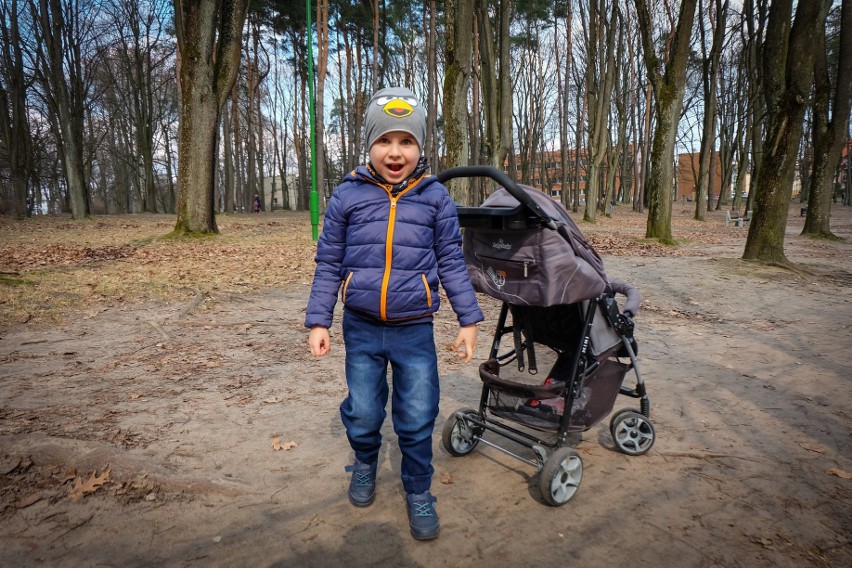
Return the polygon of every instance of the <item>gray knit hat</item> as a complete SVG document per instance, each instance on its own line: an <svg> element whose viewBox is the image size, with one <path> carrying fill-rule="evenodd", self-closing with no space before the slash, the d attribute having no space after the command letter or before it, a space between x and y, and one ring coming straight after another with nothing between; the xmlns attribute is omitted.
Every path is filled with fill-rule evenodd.
<svg viewBox="0 0 852 568"><path fill-rule="evenodd" d="M402 87L389 87L378 91L373 95L368 105L364 122L367 150L381 135L394 131L402 131L411 134L423 152L426 127L425 111L412 91Z"/></svg>

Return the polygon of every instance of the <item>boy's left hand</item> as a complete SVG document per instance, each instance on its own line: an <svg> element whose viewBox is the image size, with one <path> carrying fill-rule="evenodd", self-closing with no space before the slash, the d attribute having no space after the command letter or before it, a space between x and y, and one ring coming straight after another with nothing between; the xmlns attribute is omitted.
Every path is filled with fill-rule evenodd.
<svg viewBox="0 0 852 568"><path fill-rule="evenodd" d="M452 346L454 351L458 350L463 343L465 347L465 352L459 352L458 357L463 359L465 363L469 362L472 359L477 339L477 328L476 324L471 324L460 328L458 335Z"/></svg>

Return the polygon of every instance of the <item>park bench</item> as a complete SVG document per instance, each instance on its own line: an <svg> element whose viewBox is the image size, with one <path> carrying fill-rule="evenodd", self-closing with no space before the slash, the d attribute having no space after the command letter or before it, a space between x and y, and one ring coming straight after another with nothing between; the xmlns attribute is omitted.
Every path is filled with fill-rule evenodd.
<svg viewBox="0 0 852 568"><path fill-rule="evenodd" d="M728 226L733 222L736 227L742 227L744 222L744 218L738 214L740 213L734 213L732 217L731 210L726 210L725 215L725 225Z"/></svg>

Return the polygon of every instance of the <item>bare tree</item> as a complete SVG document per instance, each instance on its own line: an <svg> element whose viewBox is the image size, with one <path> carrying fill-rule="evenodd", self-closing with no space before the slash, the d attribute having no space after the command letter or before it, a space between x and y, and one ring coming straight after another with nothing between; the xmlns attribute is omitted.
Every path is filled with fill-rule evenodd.
<svg viewBox="0 0 852 568"><path fill-rule="evenodd" d="M470 86L470 81L473 39L471 22L474 16L474 0L447 0L446 5L447 23L445 36L447 55L447 64L444 83L444 99L443 103L448 167L468 165L469 160L468 108L467 103ZM471 205L469 180L462 178L451 181L448 189L455 200L463 204Z"/></svg>
<svg viewBox="0 0 852 568"><path fill-rule="evenodd" d="M91 25L92 10L81 0L64 1L58 0L29 0L34 23L33 31L37 62L36 75L43 88L43 94L50 110L55 118L57 141L63 159L65 176L73 219L79 219L90 216L89 190L84 163L84 115L88 89L84 69L84 47L88 46L93 32Z"/></svg>
<svg viewBox="0 0 852 568"><path fill-rule="evenodd" d="M176 233L218 233L214 215L214 192L217 137L220 114L238 74L242 30L245 19L248 0L224 0L216 3L203 0L175 0L175 18L179 57L178 72L181 103L178 180L179 186Z"/></svg>
<svg viewBox="0 0 852 568"><path fill-rule="evenodd" d="M33 167L32 140L27 112L27 87L24 70L24 62L19 29L20 14L17 0L11 0L10 5L0 4L0 140L5 148L12 182L12 190L10 195L1 196L6 206L5 212L19 219L31 214L31 210L27 208L28 187Z"/></svg>
<svg viewBox="0 0 852 568"><path fill-rule="evenodd" d="M588 161L584 221L595 222L598 205L602 165L611 141L609 118L616 71L615 53L617 46L615 39L615 32L621 24L620 11L615 2L611 4L602 0L590 0L587 14L582 1L580 6L587 57L586 63L585 80L588 114Z"/></svg>
<svg viewBox="0 0 852 568"><path fill-rule="evenodd" d="M660 61L654 49L652 20L646 0L635 0L648 75L654 91L655 125L650 160L650 175L647 187L647 195L649 204L646 237L659 239L665 242L672 241L671 224L674 145L683 97L691 34L697 0L682 0L676 26L673 30L664 70L660 69Z"/></svg>
<svg viewBox="0 0 852 568"><path fill-rule="evenodd" d="M816 41L815 60L815 98L813 107L815 136L813 166L811 178L811 190L809 194L807 216L802 234L830 238L835 237L830 229L830 211L833 192L832 183L836 168L839 162L849 125L852 102L852 0L842 0L838 38L838 59L836 71L832 81L826 59L826 49L819 44L825 44L825 28L821 27L817 36L821 41ZM833 101L831 95L832 88L834 92Z"/></svg>
<svg viewBox="0 0 852 568"><path fill-rule="evenodd" d="M716 136L715 128L717 115L717 89L720 53L724 39L725 23L728 6L728 0L713 0L708 16L716 16L711 20L712 42L709 54L706 49L705 28L703 21L700 25L701 46L703 59L703 70L702 77L704 101L704 110L696 201L696 206L694 218L698 220L705 220L705 212L709 209L711 181L713 172L711 168L714 152L714 144ZM703 0L699 0L699 14L704 15Z"/></svg>
<svg viewBox="0 0 852 568"><path fill-rule="evenodd" d="M767 107L767 147L761 159L760 174L760 185L755 188L754 212L743 255L743 259L788 264L784 251L784 240L798 147L801 139L803 119L813 78L814 51L812 47L813 38L825 20L831 0L816 0L798 3L794 20L791 29L792 0L774 0L770 7L767 34L763 55L763 92Z"/></svg>
<svg viewBox="0 0 852 568"><path fill-rule="evenodd" d="M495 16L495 26L489 16L489 2L485 0L476 0L476 14L480 36L480 57L482 80L483 112L485 124L485 160L489 164L501 170L512 141L512 95L510 71L510 40L509 31L512 15L512 3L508 0L501 0Z"/></svg>

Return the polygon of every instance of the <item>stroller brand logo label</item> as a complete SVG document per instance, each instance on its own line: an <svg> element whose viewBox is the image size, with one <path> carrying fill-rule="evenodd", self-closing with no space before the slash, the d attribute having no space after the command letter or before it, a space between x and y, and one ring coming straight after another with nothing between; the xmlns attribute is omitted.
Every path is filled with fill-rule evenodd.
<svg viewBox="0 0 852 568"><path fill-rule="evenodd" d="M506 272L495 270L492 266L487 266L485 271L488 276L497 287L501 288L505 285L506 281Z"/></svg>
<svg viewBox="0 0 852 568"><path fill-rule="evenodd" d="M507 243L506 243L501 239L500 239L496 242L492 242L492 248L502 250L511 250L512 246L511 244Z"/></svg>

